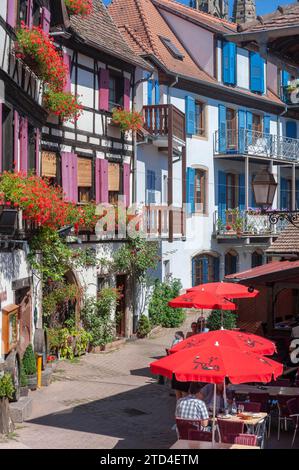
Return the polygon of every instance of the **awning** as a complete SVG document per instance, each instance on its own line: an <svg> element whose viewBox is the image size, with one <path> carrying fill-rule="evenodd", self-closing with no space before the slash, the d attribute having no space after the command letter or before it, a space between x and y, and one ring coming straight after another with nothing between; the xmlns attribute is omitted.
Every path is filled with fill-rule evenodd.
<svg viewBox="0 0 299 470"><path fill-rule="evenodd" d="M299 261L277 261L264 265L245 271L231 275L225 277L226 280L232 282L239 282L246 285L261 285L272 284L276 282L286 282L299 283Z"/></svg>

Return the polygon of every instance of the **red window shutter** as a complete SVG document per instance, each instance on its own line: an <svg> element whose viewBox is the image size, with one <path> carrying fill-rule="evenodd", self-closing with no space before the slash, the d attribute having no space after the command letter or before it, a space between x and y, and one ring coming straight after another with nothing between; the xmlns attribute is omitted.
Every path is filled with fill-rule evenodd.
<svg viewBox="0 0 299 470"><path fill-rule="evenodd" d="M33 25L33 0L27 0L28 4L27 10L27 14L26 23L30 29Z"/></svg>
<svg viewBox="0 0 299 470"><path fill-rule="evenodd" d="M97 158L96 161L96 169L95 173L96 185L96 202L97 204L106 203L108 202L108 161L104 159L101 159Z"/></svg>
<svg viewBox="0 0 299 470"><path fill-rule="evenodd" d="M43 7L42 9L41 22L41 26L44 32L49 33L50 29L51 14L49 10L47 8Z"/></svg>
<svg viewBox="0 0 299 470"><path fill-rule="evenodd" d="M71 155L71 182L72 202L77 203L78 201L78 168L77 155L73 153Z"/></svg>
<svg viewBox="0 0 299 470"><path fill-rule="evenodd" d="M16 4L15 0L7 0L7 22L11 27L15 27L16 25Z"/></svg>
<svg viewBox="0 0 299 470"><path fill-rule="evenodd" d="M124 110L129 111L130 111L130 81L128 78L124 78Z"/></svg>
<svg viewBox="0 0 299 470"><path fill-rule="evenodd" d="M18 168L18 158L19 140L19 128L20 120L19 115L17 111L14 111L14 167L16 171Z"/></svg>
<svg viewBox="0 0 299 470"><path fill-rule="evenodd" d="M130 164L126 163L124 163L123 166L123 191L125 199L125 206L128 207L130 206Z"/></svg>
<svg viewBox="0 0 299 470"><path fill-rule="evenodd" d="M3 147L2 130L2 103L0 103L0 173L2 172L3 164Z"/></svg>
<svg viewBox="0 0 299 470"><path fill-rule="evenodd" d="M61 158L62 180L62 185L65 199L70 202L72 199L70 179L71 179L71 154L68 152L62 152L61 154Z"/></svg>
<svg viewBox="0 0 299 470"><path fill-rule="evenodd" d="M35 135L36 139L35 142L36 160L36 175L39 176L40 176L40 130L38 129L36 129Z"/></svg>
<svg viewBox="0 0 299 470"><path fill-rule="evenodd" d="M109 70L105 69L101 69L99 73L99 109L101 110L108 111L109 109Z"/></svg>
<svg viewBox="0 0 299 470"><path fill-rule="evenodd" d="M63 54L63 61L67 68L67 78L66 83L64 89L65 92L71 92L71 58L69 54L65 52Z"/></svg>
<svg viewBox="0 0 299 470"><path fill-rule="evenodd" d="M28 118L24 117L22 117L20 121L20 171L27 173L28 169Z"/></svg>

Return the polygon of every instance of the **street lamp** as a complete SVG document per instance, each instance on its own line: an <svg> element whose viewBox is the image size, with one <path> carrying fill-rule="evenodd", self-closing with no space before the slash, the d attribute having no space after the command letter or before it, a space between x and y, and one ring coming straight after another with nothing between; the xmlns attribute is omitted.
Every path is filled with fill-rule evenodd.
<svg viewBox="0 0 299 470"><path fill-rule="evenodd" d="M253 180L252 185L254 196L256 204L265 207L271 207L274 199L275 193L277 188L277 184L273 175L266 167L265 169L258 173Z"/></svg>

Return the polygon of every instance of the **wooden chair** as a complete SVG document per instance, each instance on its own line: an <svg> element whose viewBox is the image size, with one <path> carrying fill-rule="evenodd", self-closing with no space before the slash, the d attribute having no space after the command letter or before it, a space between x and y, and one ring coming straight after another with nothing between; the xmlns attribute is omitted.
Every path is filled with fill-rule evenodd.
<svg viewBox="0 0 299 470"><path fill-rule="evenodd" d="M212 442L212 434L213 433L204 431L190 429L188 435L188 440L203 441L208 442Z"/></svg>
<svg viewBox="0 0 299 470"><path fill-rule="evenodd" d="M226 443L233 444L236 437L244 432L244 424L243 422L231 421L223 419L217 419L217 424L219 429L221 440L221 442Z"/></svg>
<svg viewBox="0 0 299 470"><path fill-rule="evenodd" d="M201 425L201 421L188 420L176 418L177 431L178 439L187 440L189 439L189 432L193 430L198 431L200 431Z"/></svg>
<svg viewBox="0 0 299 470"><path fill-rule="evenodd" d="M234 442L235 444L247 446L257 446L258 442L257 436L252 434L239 434L239 435L235 437Z"/></svg>

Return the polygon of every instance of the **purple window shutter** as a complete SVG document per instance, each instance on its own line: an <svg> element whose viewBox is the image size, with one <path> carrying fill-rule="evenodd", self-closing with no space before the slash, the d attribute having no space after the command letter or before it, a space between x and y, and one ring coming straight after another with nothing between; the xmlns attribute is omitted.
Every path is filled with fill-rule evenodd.
<svg viewBox="0 0 299 470"><path fill-rule="evenodd" d="M126 163L124 163L123 166L123 191L125 198L125 203L126 207L129 207L130 205L130 164Z"/></svg>
<svg viewBox="0 0 299 470"><path fill-rule="evenodd" d="M28 0L27 15L26 23L30 29L33 25L33 0Z"/></svg>
<svg viewBox="0 0 299 470"><path fill-rule="evenodd" d="M36 175L39 176L40 176L40 130L38 129L36 129L36 133L35 134L36 138L35 142L36 160Z"/></svg>
<svg viewBox="0 0 299 470"><path fill-rule="evenodd" d="M71 179L70 179L72 198L72 202L77 203L78 201L78 170L77 155L73 153L72 153L70 158L71 160Z"/></svg>
<svg viewBox="0 0 299 470"><path fill-rule="evenodd" d="M126 78L124 78L124 110L129 111L130 111L130 80Z"/></svg>
<svg viewBox="0 0 299 470"><path fill-rule="evenodd" d="M109 70L105 69L101 69L99 73L99 109L102 110L108 111L109 109Z"/></svg>
<svg viewBox="0 0 299 470"><path fill-rule="evenodd" d="M20 122L21 126L20 127L20 171L25 172L27 173L28 169L28 119L24 117L23 117Z"/></svg>
<svg viewBox="0 0 299 470"><path fill-rule="evenodd" d="M65 52L63 54L63 61L66 66L68 71L67 74L67 78L66 83L64 87L64 92L71 92L71 58L69 54Z"/></svg>
<svg viewBox="0 0 299 470"><path fill-rule="evenodd" d="M2 130L2 103L0 103L0 174L2 171L3 153L3 147Z"/></svg>
<svg viewBox="0 0 299 470"><path fill-rule="evenodd" d="M16 7L15 0L7 0L7 22L11 27L15 27L16 25Z"/></svg>
<svg viewBox="0 0 299 470"><path fill-rule="evenodd" d="M42 9L41 22L41 26L44 32L49 33L50 29L51 14L49 10L47 8L43 7Z"/></svg>
<svg viewBox="0 0 299 470"><path fill-rule="evenodd" d="M104 159L98 159L97 157L96 162L96 203L98 204L103 203L107 203L108 201L108 161Z"/></svg>
<svg viewBox="0 0 299 470"><path fill-rule="evenodd" d="M70 155L72 155L68 152L62 152L61 155L62 180L63 193L64 192L65 194L65 198L67 201L71 201L72 199L70 180L71 178L71 159Z"/></svg>
<svg viewBox="0 0 299 470"><path fill-rule="evenodd" d="M14 111L14 169L17 170L18 168L18 158L19 140L19 126L20 122L19 115L17 111Z"/></svg>

